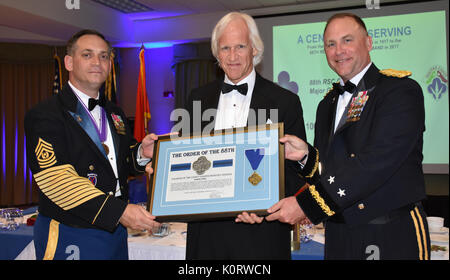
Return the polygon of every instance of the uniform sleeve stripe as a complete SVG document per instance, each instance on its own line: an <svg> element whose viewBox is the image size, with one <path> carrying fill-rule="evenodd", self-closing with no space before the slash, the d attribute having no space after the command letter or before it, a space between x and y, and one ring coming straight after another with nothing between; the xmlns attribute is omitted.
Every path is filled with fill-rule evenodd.
<svg viewBox="0 0 450 280"><path fill-rule="evenodd" d="M68 172L66 172L62 171L54 174L50 174L50 176L46 177L44 177L36 178L36 181L44 185L50 185L50 186L56 182L57 180L59 181L63 179L72 177L74 175Z"/></svg>
<svg viewBox="0 0 450 280"><path fill-rule="evenodd" d="M71 188L82 185L91 184L90 181L83 180L79 179L67 178L66 179L53 183L56 185L52 185L41 188L42 191L49 195L51 195L67 188Z"/></svg>
<svg viewBox="0 0 450 280"><path fill-rule="evenodd" d="M84 203L85 202L90 200L100 195L102 194L100 194L95 193L88 196L78 201L74 202L71 204L65 205L63 209L65 210L69 210L78 206Z"/></svg>
<svg viewBox="0 0 450 280"><path fill-rule="evenodd" d="M65 210L71 209L93 198L105 194L94 186L89 179L78 176L78 175L72 165L65 164L67 165L54 166L35 174L34 177L39 188L45 195L57 205Z"/></svg>
<svg viewBox="0 0 450 280"><path fill-rule="evenodd" d="M49 198L56 203L57 203L62 199L64 199L74 193L78 193L78 194L93 190L90 188L86 188L82 186L74 186L76 187L72 187L66 191L67 190L63 190L62 192L52 195L48 195ZM99 190L95 190L95 191L99 191L100 192Z"/></svg>
<svg viewBox="0 0 450 280"><path fill-rule="evenodd" d="M46 178L51 177L55 175L57 175L63 172L65 173L69 173L73 174L73 168L71 165L65 164L67 165L60 165L40 171L40 172L35 174L34 176L36 180L37 181L42 180Z"/></svg>
<svg viewBox="0 0 450 280"><path fill-rule="evenodd" d="M94 218L92 222L92 224L94 224L97 218L104 206L106 202L110 196L107 196L99 210Z"/></svg>
<svg viewBox="0 0 450 280"><path fill-rule="evenodd" d="M89 196L91 196L96 195L93 197L103 194L99 191L94 190L91 190L87 191L80 191L69 196L65 198L58 202L59 206L63 208L67 207L72 204L76 202L84 197Z"/></svg>
<svg viewBox="0 0 450 280"><path fill-rule="evenodd" d="M329 216L331 216L335 214L335 212L331 210L331 208L326 204L324 200L316 189L314 185L312 185L308 188L312 196L324 212Z"/></svg>
<svg viewBox="0 0 450 280"><path fill-rule="evenodd" d="M317 169L319 164L319 153L317 149L315 148L314 147L315 153L315 158L314 165L311 172L309 172L311 173L305 176L305 177L310 178L313 176Z"/></svg>

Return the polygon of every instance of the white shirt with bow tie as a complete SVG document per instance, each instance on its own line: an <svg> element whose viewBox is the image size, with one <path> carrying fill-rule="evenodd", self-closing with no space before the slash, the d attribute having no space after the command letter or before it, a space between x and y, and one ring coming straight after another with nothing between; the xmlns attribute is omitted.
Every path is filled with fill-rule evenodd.
<svg viewBox="0 0 450 280"><path fill-rule="evenodd" d="M239 85L246 83L248 84L248 90L246 95L243 95L235 89L230 92L225 94L221 93L216 114L215 123L215 130L225 129L239 127L244 127L247 125L247 121L253 90L255 85L256 75L255 69L253 68L252 72L246 77L236 84ZM234 85L228 78L225 74L225 78L224 82L229 84Z"/></svg>
<svg viewBox="0 0 450 280"><path fill-rule="evenodd" d="M344 93L339 96L336 111L335 121L334 132L336 132L336 131L346 107L350 101L352 97L352 93L345 91ZM349 80L356 86L357 86L369 68L372 63L370 62L362 71L351 79ZM340 78L340 83L343 87L344 83L342 79L341 80Z"/></svg>

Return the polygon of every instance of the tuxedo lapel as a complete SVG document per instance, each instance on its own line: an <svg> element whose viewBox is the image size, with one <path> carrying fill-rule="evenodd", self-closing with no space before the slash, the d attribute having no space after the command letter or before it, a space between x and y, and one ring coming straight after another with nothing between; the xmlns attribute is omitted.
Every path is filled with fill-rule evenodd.
<svg viewBox="0 0 450 280"><path fill-rule="evenodd" d="M329 112L328 116L326 116L328 126L327 127L327 131L328 135L327 140L328 140L327 147L331 142L332 140L334 135L335 119L339 94L334 90L329 94L332 94L330 104L327 106L331 107L329 109L324 111L325 112Z"/></svg>
<svg viewBox="0 0 450 280"><path fill-rule="evenodd" d="M206 110L204 109L209 109L214 108L214 109L218 108L218 105L221 93L221 89L224 82L225 81L221 80L219 81L218 81L216 86L214 87L214 91L206 95L206 97L204 100L204 104L205 108L202 108L202 111Z"/></svg>
<svg viewBox="0 0 450 280"><path fill-rule="evenodd" d="M221 89L224 82L223 79L217 81L215 85L210 89L211 91L204 94L202 99L200 99L201 103L201 110L197 110L194 106L192 113L191 118L191 123L192 127L191 129L197 130L194 126L195 121L200 119L201 126L201 130L210 125L213 129L215 127L217 115L217 110L221 93ZM210 120L203 120L203 114L207 109L211 109L215 110L215 114L212 122L212 124ZM196 115L196 114L200 113L200 116Z"/></svg>
<svg viewBox="0 0 450 280"><path fill-rule="evenodd" d="M118 134L112 118L112 114L114 114L109 105L107 101L106 107L105 105L105 110L107 117L108 123L112 138L114 146L116 157L117 160L116 161L117 163L121 162L117 159L119 159L120 143L120 135Z"/></svg>
<svg viewBox="0 0 450 280"><path fill-rule="evenodd" d="M267 96L268 94L266 88L264 85L264 81L262 77L257 73L256 74L255 83L250 104L250 110L253 110L256 114L260 113L257 111L263 109L265 112L264 121L265 125L270 118L269 114L270 112L271 99ZM256 120L258 125L262 125L264 123L259 123L261 117L257 115ZM271 120L272 123L278 122L278 116L277 119ZM248 126L248 119L247 124Z"/></svg>
<svg viewBox="0 0 450 280"><path fill-rule="evenodd" d="M250 108L255 110L260 109L267 109L267 105L268 105L266 97L265 98L266 93L264 88L261 83L262 83L262 78L257 72L256 74L255 83L254 88L252 94L252 98L250 104Z"/></svg>

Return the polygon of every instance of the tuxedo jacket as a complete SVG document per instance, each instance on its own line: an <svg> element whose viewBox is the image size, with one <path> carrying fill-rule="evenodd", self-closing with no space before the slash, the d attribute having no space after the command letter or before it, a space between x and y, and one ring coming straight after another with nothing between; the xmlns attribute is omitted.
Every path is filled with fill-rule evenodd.
<svg viewBox="0 0 450 280"><path fill-rule="evenodd" d="M330 91L319 104L316 117L314 147L309 147L310 153L305 168L301 171L308 181L308 186L297 198L306 215L315 223L328 219L344 222L351 225L364 224L391 211L419 201L426 197L422 167L422 158L423 134L425 126L424 100L422 90L418 83L397 71L386 72L381 71L372 63L357 88L357 94L347 114L347 121L334 132L336 109L339 93L335 90Z"/></svg>
<svg viewBox="0 0 450 280"><path fill-rule="evenodd" d="M290 258L290 246L289 225L276 222L269 223L265 222L259 225L236 224L233 217L226 221L189 223L187 243L187 259L206 258L218 258L222 259L249 258L253 259L260 258ZM249 109L261 114L255 118L265 125L269 119L272 123L284 122L284 133L295 135L301 138L306 139L301 103L298 96L286 90L256 74L256 78ZM208 126L214 128L214 118L207 120L202 120L201 125L195 124L200 118L195 118L195 110L200 104L201 114L209 109L217 109L222 87L224 80L220 79L202 87L193 90L188 100L187 107L191 117L191 123L194 133ZM285 196L291 196L306 182L298 174L298 163L286 159L285 164ZM278 111L278 116L269 113L271 109ZM195 101L198 105L193 105Z"/></svg>
<svg viewBox="0 0 450 280"><path fill-rule="evenodd" d="M67 225L84 228L95 228L110 231L114 231L127 204L128 196L127 176L131 174L136 175L143 172L145 167L139 166L136 161L136 154L139 146L133 138L126 118L122 110L111 102L107 101L104 107L115 147L118 177L116 177L94 126L88 114L67 83L60 94L51 97L28 111L25 118L27 161L39 189L39 213ZM118 179L122 196L119 198L114 196Z"/></svg>

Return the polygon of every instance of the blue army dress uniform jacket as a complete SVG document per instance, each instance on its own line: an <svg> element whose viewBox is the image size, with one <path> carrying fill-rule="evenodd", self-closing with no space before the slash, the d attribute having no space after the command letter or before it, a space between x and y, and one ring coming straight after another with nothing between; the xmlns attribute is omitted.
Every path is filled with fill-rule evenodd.
<svg viewBox="0 0 450 280"><path fill-rule="evenodd" d="M30 110L25 117L26 142L28 163L39 189L39 213L69 226L85 228L95 228L111 232L115 230L127 205L128 195L127 177L131 174L136 175L143 172L145 167L137 165L136 158L137 150L139 146L133 138L125 116L122 110L111 102L107 101L104 107L113 139L116 155L118 178L116 178L113 170L93 124L86 111L67 83L60 94L53 96ZM121 197L114 197L117 185L119 179Z"/></svg>
<svg viewBox="0 0 450 280"><path fill-rule="evenodd" d="M422 91L418 83L406 76L411 74L398 71L380 71L372 64L364 76L353 99L353 104L346 115L347 121L334 132L334 120L339 94L337 90L330 91L320 103L318 107L316 119L314 147L309 146L310 153L306 164L301 173L307 180L308 184L297 197L298 201L308 218L316 224L327 219L351 225L366 224L378 217L385 215L394 210L422 200L426 197L422 167L422 150L425 125L424 100Z"/></svg>

